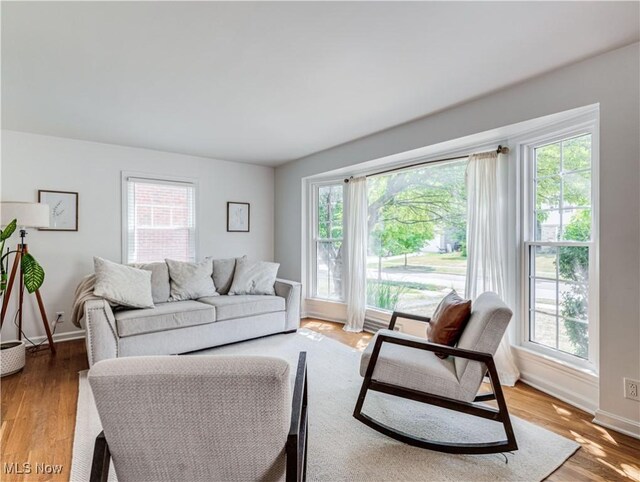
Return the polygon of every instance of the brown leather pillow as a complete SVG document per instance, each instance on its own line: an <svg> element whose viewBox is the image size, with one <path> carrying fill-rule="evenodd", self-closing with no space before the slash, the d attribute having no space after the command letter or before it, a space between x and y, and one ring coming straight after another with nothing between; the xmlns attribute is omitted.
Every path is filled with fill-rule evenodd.
<svg viewBox="0 0 640 482"><path fill-rule="evenodd" d="M451 346L455 346L463 331L470 317L471 311L471 301L462 299L453 289L439 304L434 313L427 331L427 337L430 342ZM441 358L446 358L448 355L440 354L435 354Z"/></svg>

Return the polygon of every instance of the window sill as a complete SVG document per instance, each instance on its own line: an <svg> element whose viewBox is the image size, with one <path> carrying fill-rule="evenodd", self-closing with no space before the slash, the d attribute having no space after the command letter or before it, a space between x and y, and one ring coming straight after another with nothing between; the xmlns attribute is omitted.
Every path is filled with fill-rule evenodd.
<svg viewBox="0 0 640 482"><path fill-rule="evenodd" d="M314 297L308 297L304 300L308 302L313 302L330 303L344 305L345 301L344 300L334 299L330 299Z"/></svg>
<svg viewBox="0 0 640 482"><path fill-rule="evenodd" d="M593 368L571 363L567 361L521 345L519 346L512 346L513 349L527 357L537 357L540 362L566 372L570 372L583 377L589 377L597 381L599 377L597 371Z"/></svg>

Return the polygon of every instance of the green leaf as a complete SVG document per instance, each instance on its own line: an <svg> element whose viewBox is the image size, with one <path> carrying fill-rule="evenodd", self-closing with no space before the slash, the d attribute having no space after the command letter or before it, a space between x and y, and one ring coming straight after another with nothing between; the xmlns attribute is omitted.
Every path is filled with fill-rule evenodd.
<svg viewBox="0 0 640 482"><path fill-rule="evenodd" d="M39 264L31 254L25 254L22 258L22 269L24 280L24 285L29 293L33 293L41 287L44 281L45 275L44 269Z"/></svg>
<svg viewBox="0 0 640 482"><path fill-rule="evenodd" d="M17 220L15 219L9 223L0 233L0 241L4 241L10 237L14 232L16 230L17 224Z"/></svg>

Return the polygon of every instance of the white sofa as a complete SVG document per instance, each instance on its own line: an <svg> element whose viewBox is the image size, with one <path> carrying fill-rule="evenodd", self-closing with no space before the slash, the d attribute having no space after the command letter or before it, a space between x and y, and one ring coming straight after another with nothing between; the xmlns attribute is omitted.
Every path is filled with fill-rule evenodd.
<svg viewBox="0 0 640 482"><path fill-rule="evenodd" d="M273 334L296 332L300 323L301 283L277 279L274 286L276 295L223 295L184 301L169 301L169 275L159 262L140 267L152 271L152 287L155 307L147 309L113 309L105 299L90 299L85 302L81 323L86 332L87 352L90 366L101 360L117 357L179 354Z"/></svg>

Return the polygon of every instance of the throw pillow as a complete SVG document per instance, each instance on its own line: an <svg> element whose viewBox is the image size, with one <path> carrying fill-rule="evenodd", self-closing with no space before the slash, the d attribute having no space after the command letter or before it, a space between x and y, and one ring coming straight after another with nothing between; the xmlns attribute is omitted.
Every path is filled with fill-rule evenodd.
<svg viewBox="0 0 640 482"><path fill-rule="evenodd" d="M212 276L212 258L208 258L198 263L193 263L177 261L168 259L165 260L169 268L170 284L170 300L174 301L189 300L212 296L218 296L215 287Z"/></svg>
<svg viewBox="0 0 640 482"><path fill-rule="evenodd" d="M427 330L427 335L430 342L451 346L455 346L459 339L470 317L471 311L471 301L462 299L453 289L447 296L445 296L436 309ZM446 358L448 355L440 354L435 354L441 358Z"/></svg>
<svg viewBox="0 0 640 482"><path fill-rule="evenodd" d="M233 281L237 261L247 258L244 256L240 258L216 259L213 260L213 276L214 284L218 293L222 295L228 294Z"/></svg>
<svg viewBox="0 0 640 482"><path fill-rule="evenodd" d="M264 261L254 263L250 262L244 257L236 262L236 268L232 285L229 291L229 295L243 295L247 294L256 295L275 295L275 291L274 287L279 267L279 263L264 262Z"/></svg>
<svg viewBox="0 0 640 482"><path fill-rule="evenodd" d="M96 278L94 289L94 295L105 299L114 304L132 308L154 308L152 293L151 278L151 272L144 270L115 263L98 257L94 257L94 266Z"/></svg>
<svg viewBox="0 0 640 482"><path fill-rule="evenodd" d="M168 302L170 297L170 282L168 268L166 262L162 261L161 262L141 263L136 263L129 265L135 268L146 270L151 272L151 279L152 295L154 304Z"/></svg>

